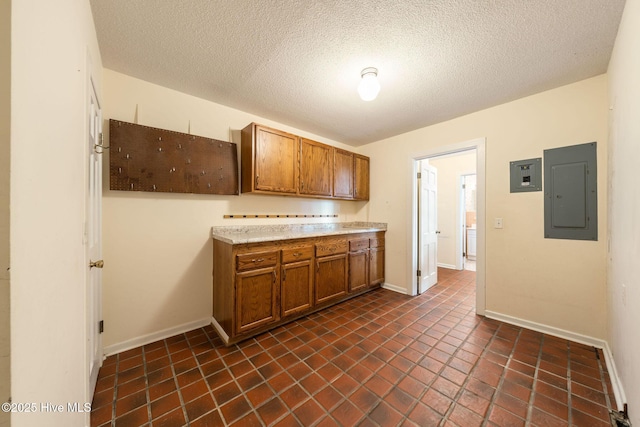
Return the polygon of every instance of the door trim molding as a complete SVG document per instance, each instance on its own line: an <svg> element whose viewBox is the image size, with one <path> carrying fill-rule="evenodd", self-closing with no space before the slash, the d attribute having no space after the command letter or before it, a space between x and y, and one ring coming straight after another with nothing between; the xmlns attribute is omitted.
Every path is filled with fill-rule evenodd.
<svg viewBox="0 0 640 427"><path fill-rule="evenodd" d="M477 246L476 269L476 313L484 316L486 307L485 271L486 263L485 259L486 193L485 188L486 166L486 137L481 137L475 139L429 149L411 154L408 159L408 176L409 184L408 188L410 192L407 199L411 201L411 207L408 211L407 226L407 255L407 277L412 278L410 295L417 295L418 281L415 273L418 269L417 260L418 241L417 236L417 183L418 161L423 159L472 150L476 150L477 200Z"/></svg>

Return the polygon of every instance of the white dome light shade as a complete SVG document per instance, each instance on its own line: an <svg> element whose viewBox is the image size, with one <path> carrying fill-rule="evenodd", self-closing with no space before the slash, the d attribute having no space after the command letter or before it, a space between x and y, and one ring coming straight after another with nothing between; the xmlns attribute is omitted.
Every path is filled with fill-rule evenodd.
<svg viewBox="0 0 640 427"><path fill-rule="evenodd" d="M367 101L374 100L377 96L380 90L380 85L377 78L377 69L372 67L363 69L361 73L362 79L358 87L358 92L362 100Z"/></svg>

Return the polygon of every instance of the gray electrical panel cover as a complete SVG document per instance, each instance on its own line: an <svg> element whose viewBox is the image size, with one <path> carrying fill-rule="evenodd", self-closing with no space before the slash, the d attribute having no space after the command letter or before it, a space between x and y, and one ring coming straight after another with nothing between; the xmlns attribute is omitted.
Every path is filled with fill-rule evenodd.
<svg viewBox="0 0 640 427"><path fill-rule="evenodd" d="M516 161L510 162L510 193L523 192L542 191L542 171L541 158Z"/></svg>
<svg viewBox="0 0 640 427"><path fill-rule="evenodd" d="M544 200L545 238L549 238L597 241L597 189L596 142L571 146L544 150L544 179L545 183Z"/></svg>

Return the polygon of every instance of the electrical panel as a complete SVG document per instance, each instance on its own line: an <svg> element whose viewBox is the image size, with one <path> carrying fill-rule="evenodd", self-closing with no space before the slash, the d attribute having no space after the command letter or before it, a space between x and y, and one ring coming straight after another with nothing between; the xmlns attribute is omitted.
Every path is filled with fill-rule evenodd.
<svg viewBox="0 0 640 427"><path fill-rule="evenodd" d="M523 192L542 191L542 177L541 158L516 161L510 162L510 193Z"/></svg>
<svg viewBox="0 0 640 427"><path fill-rule="evenodd" d="M544 178L545 182L544 201L545 238L584 240L597 240L597 187L596 142L552 149L544 150Z"/></svg>

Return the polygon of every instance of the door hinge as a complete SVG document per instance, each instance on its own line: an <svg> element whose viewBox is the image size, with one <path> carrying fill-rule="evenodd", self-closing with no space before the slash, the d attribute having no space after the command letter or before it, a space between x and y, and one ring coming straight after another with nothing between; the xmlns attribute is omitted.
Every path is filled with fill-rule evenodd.
<svg viewBox="0 0 640 427"><path fill-rule="evenodd" d="M417 270L417 276L420 277L421 277L421 270Z"/></svg>
<svg viewBox="0 0 640 427"><path fill-rule="evenodd" d="M104 320L101 320L99 323L99 333L103 333L104 331Z"/></svg>
<svg viewBox="0 0 640 427"><path fill-rule="evenodd" d="M417 178L420 179L421 179L421 172L418 172L417 174Z"/></svg>

